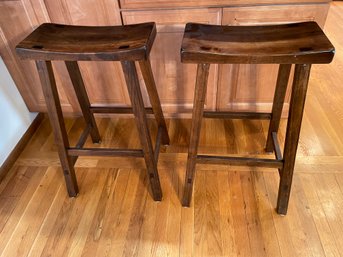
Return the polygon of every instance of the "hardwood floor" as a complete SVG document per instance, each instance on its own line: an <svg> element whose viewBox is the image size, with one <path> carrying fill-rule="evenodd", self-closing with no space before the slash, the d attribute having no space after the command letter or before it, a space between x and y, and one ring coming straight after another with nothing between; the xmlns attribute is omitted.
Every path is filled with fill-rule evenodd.
<svg viewBox="0 0 343 257"><path fill-rule="evenodd" d="M329 65L317 65L313 67L304 117L288 214L284 217L277 215L275 209L279 177L276 169L197 165L194 197L190 208L182 208L180 202L186 163L187 142L191 122L185 119L167 121L172 145L162 149L159 162L159 170L164 197L162 202L154 202L151 197L143 159L81 157L76 164L76 172L81 194L76 198L68 198L49 122L45 120L0 186L0 257L35 256L219 256L343 256L343 86L343 2L334 2L331 7L325 30L337 50L333 63ZM200 152L224 153L236 155L262 154L268 129L268 123L259 121L224 121L205 119L201 135ZM140 147L133 119L125 118L99 118L97 119L102 140L100 147ZM71 141L75 145L83 125L82 119L67 119L66 123ZM279 137L280 143L284 137L285 122L283 120ZM92 145L89 138L85 146Z"/></svg>

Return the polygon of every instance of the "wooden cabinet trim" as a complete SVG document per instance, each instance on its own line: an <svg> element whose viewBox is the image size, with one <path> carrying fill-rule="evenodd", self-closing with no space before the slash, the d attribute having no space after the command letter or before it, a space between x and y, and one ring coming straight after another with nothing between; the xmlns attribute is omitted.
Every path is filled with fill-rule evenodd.
<svg viewBox="0 0 343 257"><path fill-rule="evenodd" d="M242 0L176 0L172 1L164 0L119 0L121 9L159 8L173 8L196 7L224 7L237 6L270 5L293 4L304 4L311 3L315 4L322 3L328 3L332 0L301 0L303 1L295 0Z"/></svg>

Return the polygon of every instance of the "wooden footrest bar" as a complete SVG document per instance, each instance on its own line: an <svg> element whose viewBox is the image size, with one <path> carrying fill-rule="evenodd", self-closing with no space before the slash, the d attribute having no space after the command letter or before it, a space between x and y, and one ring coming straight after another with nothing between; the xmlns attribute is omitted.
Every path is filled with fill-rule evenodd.
<svg viewBox="0 0 343 257"><path fill-rule="evenodd" d="M80 149L76 148L69 148L67 151L70 156L101 156L122 157L143 157L143 150L139 149L122 149L102 148L84 148Z"/></svg>
<svg viewBox="0 0 343 257"><path fill-rule="evenodd" d="M223 119L227 118L228 119L263 119L270 120L271 118L271 113L266 113L246 112L221 112L209 111L205 111L204 110L203 117L208 118L218 118Z"/></svg>
<svg viewBox="0 0 343 257"><path fill-rule="evenodd" d="M236 166L252 166L261 167L278 168L282 168L283 166L283 161L281 160L267 159L258 158L236 157L219 156L201 155L197 155L197 157L196 162L200 164L218 164Z"/></svg>
<svg viewBox="0 0 343 257"><path fill-rule="evenodd" d="M94 113L108 113L125 114L132 114L133 112L131 107L90 107L91 112ZM153 114L153 109L150 107L146 107L145 110L146 114Z"/></svg>
<svg viewBox="0 0 343 257"><path fill-rule="evenodd" d="M67 153L74 158L73 163L75 164L78 156L101 156L122 157L144 157L143 150L141 149L126 149L104 148L82 148L86 141L91 129L91 128L88 124L81 135L79 140L75 147L68 148ZM158 160L163 130L164 128L160 127L158 129L154 151L154 158L157 164Z"/></svg>

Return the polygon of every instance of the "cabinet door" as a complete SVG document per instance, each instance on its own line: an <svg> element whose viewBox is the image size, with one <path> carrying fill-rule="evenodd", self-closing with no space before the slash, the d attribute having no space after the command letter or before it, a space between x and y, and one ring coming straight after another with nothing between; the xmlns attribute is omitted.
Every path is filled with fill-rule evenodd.
<svg viewBox="0 0 343 257"><path fill-rule="evenodd" d="M35 63L32 61L23 61L18 58L15 51L15 46L38 25L43 22L48 21L46 10L40 6L33 7L29 1L0 1L0 53L18 89L30 111L43 111L45 104L40 85L38 74L36 70Z"/></svg>
<svg viewBox="0 0 343 257"><path fill-rule="evenodd" d="M277 75L278 65L269 64L263 65L245 65L221 65L219 69L219 74L217 108L221 110L238 110L249 111L268 112L271 110ZM224 8L222 25L245 25L268 24L277 24L310 21L315 21L323 26L325 22L329 6L328 4L318 4L314 5L293 5L271 6L238 7L230 8ZM286 116L288 111L290 90L288 90L286 97L286 102L284 108L284 116ZM293 79L291 77L289 85Z"/></svg>
<svg viewBox="0 0 343 257"><path fill-rule="evenodd" d="M45 3L51 22L75 25L105 26L116 25L121 25L120 13L119 12L117 0L101 0L97 1L87 0L46 0ZM91 104L95 106L114 105L126 106L130 105L129 99L126 86L119 62L88 62L84 61L79 63L81 72ZM74 112L79 111L78 105L75 101L75 95L65 66L63 62L54 62L54 67L56 74L57 84L61 86L66 92L74 108Z"/></svg>
<svg viewBox="0 0 343 257"><path fill-rule="evenodd" d="M220 24L221 18L221 9L206 9L168 10L140 11L123 11L122 14L124 24L130 24L151 21L155 21L157 25L157 34L150 57L157 88L164 111L175 114L189 112L192 110L196 70L196 64L181 64L180 57L180 51L184 28L187 22L193 22L213 24ZM215 106L216 89L217 79L217 65L211 65L208 86L208 90L205 108L212 110ZM140 78L141 84L145 83Z"/></svg>

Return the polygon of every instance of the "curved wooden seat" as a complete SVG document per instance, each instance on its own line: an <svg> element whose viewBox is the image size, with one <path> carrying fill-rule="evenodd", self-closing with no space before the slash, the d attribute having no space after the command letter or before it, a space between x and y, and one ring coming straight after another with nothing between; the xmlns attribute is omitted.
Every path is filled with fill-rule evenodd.
<svg viewBox="0 0 343 257"><path fill-rule="evenodd" d="M50 23L45 23L41 25L18 45L17 44L16 51L21 58L25 58L39 60L62 60L66 61L89 60L109 61L132 60L146 60L151 48L156 35L156 27L154 22L121 26L107 26L103 27L63 25Z"/></svg>
<svg viewBox="0 0 343 257"><path fill-rule="evenodd" d="M182 62L200 63L277 63L279 64L330 63L334 55L334 48L319 26L314 22L299 23L280 25L256 26L224 26L189 23L186 26L185 32L182 44L181 53Z"/></svg>

